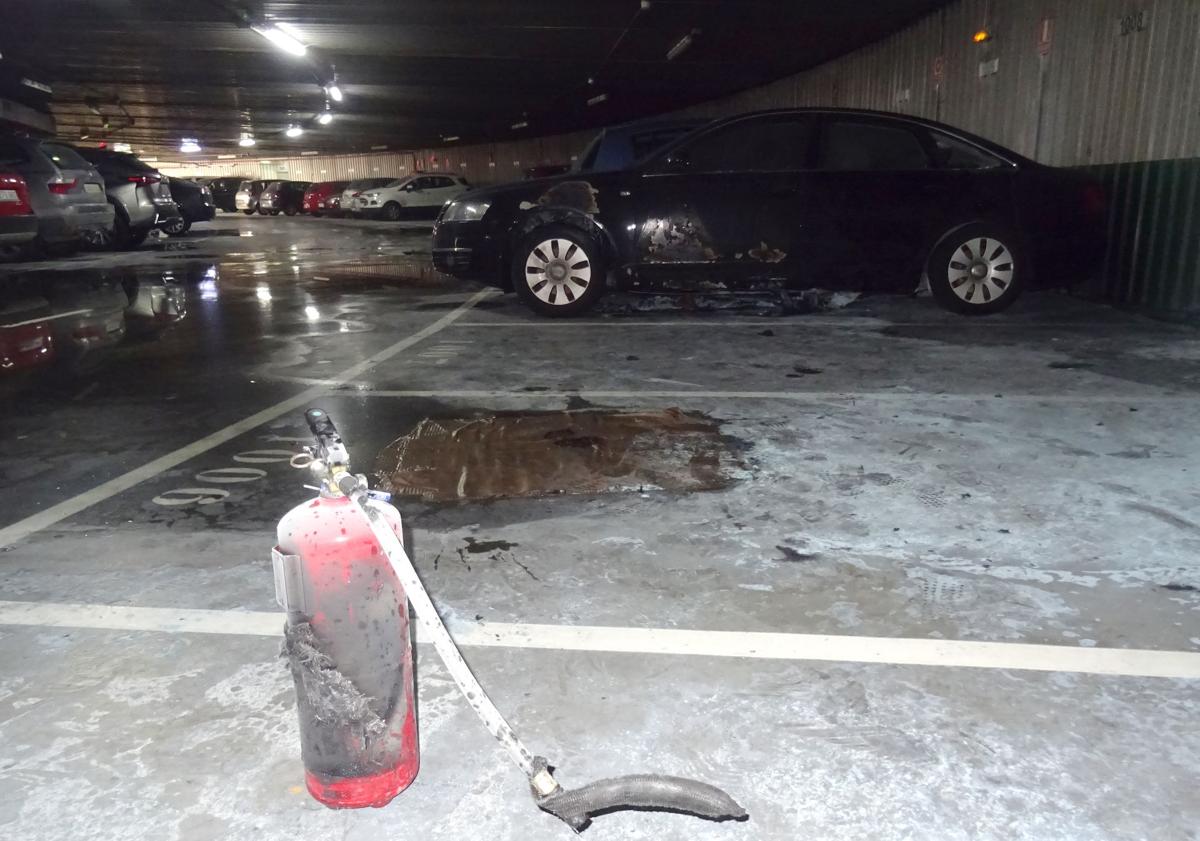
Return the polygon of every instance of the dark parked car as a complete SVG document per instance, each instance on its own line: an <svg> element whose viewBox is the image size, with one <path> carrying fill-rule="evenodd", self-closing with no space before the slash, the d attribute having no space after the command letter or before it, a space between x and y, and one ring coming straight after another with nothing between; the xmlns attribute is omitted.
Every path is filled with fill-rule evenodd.
<svg viewBox="0 0 1200 841"><path fill-rule="evenodd" d="M37 235L32 245L35 251L45 246L73 246L82 240L103 240L110 235L114 222L113 211L105 197L105 182L96 168L75 149L65 144L18 135L0 134L0 169L21 177L26 185L28 201L37 219Z"/></svg>
<svg viewBox="0 0 1200 841"><path fill-rule="evenodd" d="M171 194L180 211L180 216L168 221L161 229L170 236L179 236L185 234L195 222L211 221L215 216L216 211L209 188L187 179L171 178L169 184Z"/></svg>
<svg viewBox="0 0 1200 841"><path fill-rule="evenodd" d="M211 193L213 204L223 212L234 212L238 210L236 203L236 195L244 179L240 177L221 177L208 180L207 185Z"/></svg>
<svg viewBox="0 0 1200 841"><path fill-rule="evenodd" d="M259 196L258 213L264 215L277 215L282 212L289 216L293 216L303 212L303 201L305 193L311 182L291 181L276 181L270 183Z"/></svg>
<svg viewBox="0 0 1200 841"><path fill-rule="evenodd" d="M115 246L124 249L135 248L143 242L153 229L170 224L181 215L171 195L167 182L160 173L131 154L98 149L81 149L80 154L93 164L103 177L108 201L115 210L112 239Z"/></svg>
<svg viewBox="0 0 1200 841"><path fill-rule="evenodd" d="M644 120L607 128L601 131L580 156L573 169L578 172L601 172L625 169L678 139L707 124L709 120L692 119L688 120Z"/></svg>
<svg viewBox="0 0 1200 841"><path fill-rule="evenodd" d="M817 288L885 292L914 292L924 272L939 304L961 313L991 313L1009 306L1026 285L1067 283L1092 271L1103 250L1104 195L1094 182L1070 171L1046 167L993 143L942 124L894 114L836 109L797 109L743 115L705 126L624 171L580 173L471 191L445 207L434 229L435 266L454 275L480 278L516 292L538 313L565 317L588 310L604 292L611 271L620 287L638 292L656 288L695 289L700 283L779 290Z"/></svg>
<svg viewBox="0 0 1200 841"><path fill-rule="evenodd" d="M255 213L259 207L259 197L270 182L259 180L243 180L240 185L235 195L235 209L243 212L248 215Z"/></svg>

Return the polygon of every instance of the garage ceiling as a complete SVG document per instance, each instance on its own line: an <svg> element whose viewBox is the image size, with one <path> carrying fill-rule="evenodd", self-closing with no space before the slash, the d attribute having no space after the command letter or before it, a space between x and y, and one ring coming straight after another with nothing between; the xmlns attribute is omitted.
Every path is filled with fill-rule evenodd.
<svg viewBox="0 0 1200 841"><path fill-rule="evenodd" d="M0 61L22 64L54 88L52 107L63 138L126 141L148 154L177 153L182 137L197 137L206 154L236 151L240 132L254 132L258 154L317 150L328 153L438 145L448 136L467 142L532 136L584 128L657 113L726 94L811 67L880 38L945 4L945 0L862 0L842 4L821 0L454 0L284 0L256 3L228 0L8 0L0 33ZM290 24L309 48L305 57L289 56L245 25L272 20ZM334 73L345 96L329 126L311 124L327 100L321 85ZM291 122L309 127L301 138L285 138L283 131ZM666 54L691 32L691 44L671 61ZM588 100L603 94L608 100L589 106Z"/></svg>

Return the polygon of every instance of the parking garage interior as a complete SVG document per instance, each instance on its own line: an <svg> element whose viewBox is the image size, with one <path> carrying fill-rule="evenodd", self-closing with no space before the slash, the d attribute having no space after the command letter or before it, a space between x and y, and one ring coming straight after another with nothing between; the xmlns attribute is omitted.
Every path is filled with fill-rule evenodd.
<svg viewBox="0 0 1200 841"><path fill-rule="evenodd" d="M13 839L491 839L954 839L1021 841L1187 841L1200 827L1200 454L1193 443L1200 411L1200 5L1192 0L884 0L842 5L795 0L508 1L14 0L0 10L0 442L0 834ZM702 170L704 139L760 125L782 126L804 151L760 167L767 141L736 171ZM841 124L894 132L870 159L837 152ZM626 775L668 775L588 788L587 824L561 818L561 794ZM398 536L432 606L400 586L405 567L376 526ZM680 778L717 788L699 801L664 795ZM478 684L467 682L436 631L441 622ZM624 160L590 171L598 147ZM516 736L488 720L484 692ZM315 408L336 423L337 439L305 412ZM899 163L901 133L922 164ZM999 222L997 190L1018 210ZM326 746L353 758L332 771ZM370 518L392 505L403 525Z"/></svg>

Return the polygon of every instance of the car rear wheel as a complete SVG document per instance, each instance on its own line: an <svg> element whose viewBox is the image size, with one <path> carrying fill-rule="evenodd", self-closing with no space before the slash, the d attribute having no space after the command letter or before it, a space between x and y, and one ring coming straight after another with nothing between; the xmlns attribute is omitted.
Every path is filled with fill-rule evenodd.
<svg viewBox="0 0 1200 841"><path fill-rule="evenodd" d="M285 208L284 212L287 216L292 217L298 214L298 210L293 206Z"/></svg>
<svg viewBox="0 0 1200 841"><path fill-rule="evenodd" d="M565 225L551 225L536 230L524 238L514 253L512 268L513 286L525 304L540 314L552 317L569 317L579 315L591 309L603 294L606 280L605 256L599 243L582 231Z"/></svg>
<svg viewBox="0 0 1200 841"><path fill-rule="evenodd" d="M255 211L252 209L246 209L242 212L247 215L253 215Z"/></svg>
<svg viewBox="0 0 1200 841"><path fill-rule="evenodd" d="M991 224L975 224L959 229L946 237L933 249L927 268L931 291L940 305L947 309L964 314L980 315L998 312L1010 306L1019 296L1029 270L1017 238L1012 232Z"/></svg>
<svg viewBox="0 0 1200 841"><path fill-rule="evenodd" d="M173 219L161 229L169 236L181 236L187 233L190 229L192 223L182 218Z"/></svg>
<svg viewBox="0 0 1200 841"><path fill-rule="evenodd" d="M395 202L388 202L383 209L383 215L386 220L389 221L395 222L400 220L402 213L401 206Z"/></svg>

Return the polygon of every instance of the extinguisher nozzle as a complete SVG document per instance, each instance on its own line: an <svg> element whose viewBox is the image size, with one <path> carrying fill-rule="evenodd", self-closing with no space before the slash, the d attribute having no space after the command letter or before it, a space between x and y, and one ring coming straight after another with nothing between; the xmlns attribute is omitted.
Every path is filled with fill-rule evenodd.
<svg viewBox="0 0 1200 841"><path fill-rule="evenodd" d="M710 784L688 779L663 775L640 774L599 780L571 791L560 788L551 794L540 797L535 790L534 798L539 808L559 818L576 832L586 829L594 816L614 811L631 810L676 812L715 821L749 819L746 810L724 791ZM534 768L539 772L549 769L545 759L537 756Z"/></svg>

